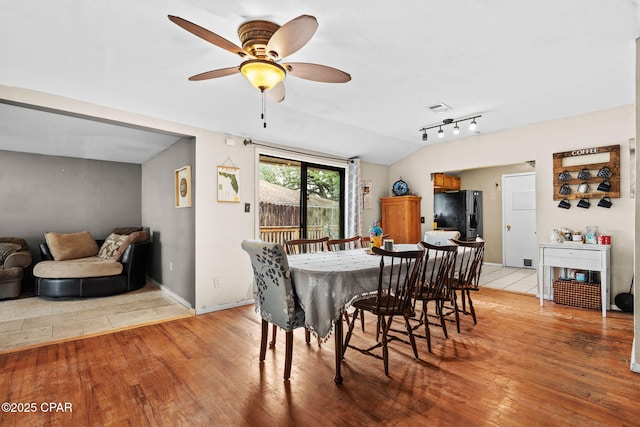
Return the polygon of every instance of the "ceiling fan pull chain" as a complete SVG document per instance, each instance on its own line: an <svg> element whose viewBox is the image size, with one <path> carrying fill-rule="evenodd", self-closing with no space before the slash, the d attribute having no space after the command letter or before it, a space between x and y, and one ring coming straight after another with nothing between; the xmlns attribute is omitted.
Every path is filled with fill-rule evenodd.
<svg viewBox="0 0 640 427"><path fill-rule="evenodd" d="M261 117L263 121L263 128L265 128L267 127L266 118L266 95L264 90L261 91L262 97L262 112Z"/></svg>

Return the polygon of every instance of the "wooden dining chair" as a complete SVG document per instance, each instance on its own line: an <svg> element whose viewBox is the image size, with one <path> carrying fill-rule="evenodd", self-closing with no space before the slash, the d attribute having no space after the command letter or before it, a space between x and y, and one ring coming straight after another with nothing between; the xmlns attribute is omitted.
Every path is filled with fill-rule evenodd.
<svg viewBox="0 0 640 427"><path fill-rule="evenodd" d="M350 238L336 239L331 239L327 241L328 250L333 251L346 250L353 249L357 249L362 247L360 242L362 238L359 236L354 236Z"/></svg>
<svg viewBox="0 0 640 427"><path fill-rule="evenodd" d="M305 326L305 314L296 297L290 275L287 257L282 244L249 240L244 240L241 245L242 249L248 253L250 258L254 277L254 288L256 309L262 317L262 324L261 343L259 361L264 362L266 353L269 323L286 331L284 380L289 380L291 369L293 345L293 330ZM275 347L275 330L271 348ZM309 343L310 337L306 330L306 342Z"/></svg>
<svg viewBox="0 0 640 427"><path fill-rule="evenodd" d="M284 244L286 252L289 255L305 253L311 253L320 252L328 250L327 247L328 237L322 237L324 238L312 239L297 239L285 241Z"/></svg>
<svg viewBox="0 0 640 427"><path fill-rule="evenodd" d="M426 338L429 352L432 352L430 331L429 326L431 322L430 317L437 317L445 337L448 338L444 313L444 304L451 301L452 286L455 270L455 265L458 246L454 245L440 246L427 243L423 241L419 245L425 249L424 257L414 292L414 313L416 313L416 305L422 301L422 310L418 319L419 323L413 327L414 331L424 324ZM428 308L431 301L435 306L435 315L429 315Z"/></svg>
<svg viewBox="0 0 640 427"><path fill-rule="evenodd" d="M459 248L457 258L458 258L456 272L452 285L452 295L451 302L456 321L457 331L460 332L460 318L459 316L460 310L463 314L472 316L474 324L477 324L477 319L471 296L471 291L479 291L479 283L484 257L485 241L470 241L452 240ZM457 301L457 296L458 290L461 296L462 311L459 307ZM466 304L468 300L469 311L467 311Z"/></svg>
<svg viewBox="0 0 640 427"><path fill-rule="evenodd" d="M389 333L394 316L403 316L408 335L415 357L418 358L418 352L409 319L412 313L412 297L423 257L424 250L393 252L378 248L371 248L376 255L380 255L380 262L378 278L378 288L376 294L353 303L354 311L348 332L345 338L343 349L343 358L347 348L353 348L367 355L383 359L385 375L388 375L388 342L395 340L406 341L391 335ZM365 348L360 348L350 343L356 319L360 311L368 311L377 316L381 340L377 340L375 345ZM372 351L382 347L382 356Z"/></svg>

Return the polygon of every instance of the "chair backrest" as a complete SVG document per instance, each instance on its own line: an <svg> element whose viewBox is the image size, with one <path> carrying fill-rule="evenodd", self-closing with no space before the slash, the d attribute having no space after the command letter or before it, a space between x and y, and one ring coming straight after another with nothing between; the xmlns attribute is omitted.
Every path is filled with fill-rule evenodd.
<svg viewBox="0 0 640 427"><path fill-rule="evenodd" d="M458 246L454 245L433 245L423 241L419 243L425 250L422 266L416 286L415 294L417 298L429 300L442 299L449 299L450 295L450 288L455 272L456 257L458 250Z"/></svg>
<svg viewBox="0 0 640 427"><path fill-rule="evenodd" d="M314 239L298 239L285 241L285 245L286 254L290 255L304 253L312 253L326 251L327 249L327 243L329 239L327 236L322 238Z"/></svg>
<svg viewBox="0 0 640 427"><path fill-rule="evenodd" d="M253 240L244 240L241 245L243 250L247 252L250 258L254 276L254 289L256 309L265 320L286 330L291 330L304 324L304 317L298 319L303 310L296 310L298 303L290 276L288 261L283 247L280 243L265 242Z"/></svg>
<svg viewBox="0 0 640 427"><path fill-rule="evenodd" d="M485 241L468 241L452 240L459 248L457 265L458 263L457 274L458 282L463 286L477 288L478 286L484 257Z"/></svg>
<svg viewBox="0 0 640 427"><path fill-rule="evenodd" d="M379 272L378 291L376 296L378 313L387 315L398 314L403 314L410 310L412 297L422 262L424 250L419 250L395 252L373 247L372 250L375 254L381 255Z"/></svg>
<svg viewBox="0 0 640 427"><path fill-rule="evenodd" d="M361 248L360 240L361 240L360 236L353 236L355 237L340 239L331 239L327 241L327 246L330 251L334 251L354 249Z"/></svg>

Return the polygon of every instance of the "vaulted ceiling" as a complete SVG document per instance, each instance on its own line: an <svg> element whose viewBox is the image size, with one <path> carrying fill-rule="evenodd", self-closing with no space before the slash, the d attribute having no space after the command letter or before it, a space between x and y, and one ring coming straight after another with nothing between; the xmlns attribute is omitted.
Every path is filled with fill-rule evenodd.
<svg viewBox="0 0 640 427"><path fill-rule="evenodd" d="M639 35L638 0L555 0L489 1L453 0L444 2L409 0L394 3L376 0L304 2L297 0L151 0L92 2L77 0L5 0L0 3L0 84L53 94L126 111L248 138L389 165L426 145L474 135L466 131L439 139L432 133L425 143L418 129L440 123L445 119L481 115L476 132L486 133L634 103L635 40ZM319 83L289 76L285 79L286 97L282 103L267 103L267 128L263 128L260 93L240 74L195 83L186 79L200 72L239 65L240 58L199 38L170 22L166 15L177 15L200 25L239 45L237 27L249 19L266 19L281 25L302 14L315 15L320 26L309 43L286 60L324 64L349 72L353 80L344 84ZM140 163L173 142L177 137L57 116L28 125L42 113L0 103L0 149L40 152L29 144L46 137L52 154ZM436 114L428 108L444 102L453 110Z"/></svg>

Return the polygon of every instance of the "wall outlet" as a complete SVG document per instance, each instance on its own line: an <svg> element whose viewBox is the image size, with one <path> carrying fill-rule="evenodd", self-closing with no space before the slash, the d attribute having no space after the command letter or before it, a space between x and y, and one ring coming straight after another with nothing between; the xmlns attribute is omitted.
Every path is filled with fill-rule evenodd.
<svg viewBox="0 0 640 427"><path fill-rule="evenodd" d="M423 225L425 222L425 217L420 217L420 221Z"/></svg>
<svg viewBox="0 0 640 427"><path fill-rule="evenodd" d="M221 286L220 281L221 281L219 276L215 276L213 280L213 287L216 288L220 288Z"/></svg>
<svg viewBox="0 0 640 427"><path fill-rule="evenodd" d="M244 206L244 212L250 212L250 203L245 203Z"/></svg>

